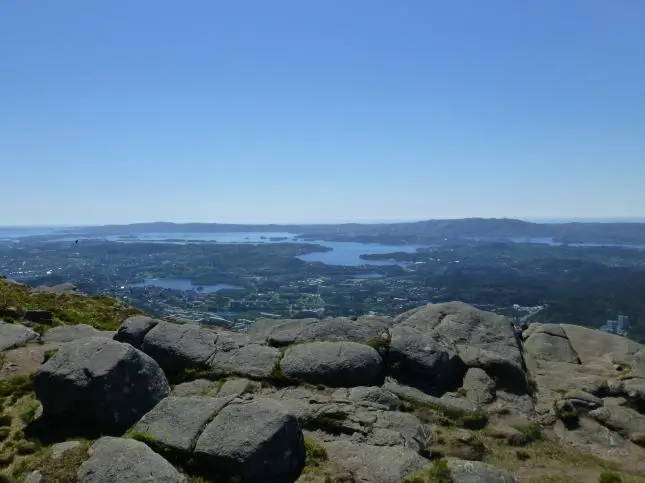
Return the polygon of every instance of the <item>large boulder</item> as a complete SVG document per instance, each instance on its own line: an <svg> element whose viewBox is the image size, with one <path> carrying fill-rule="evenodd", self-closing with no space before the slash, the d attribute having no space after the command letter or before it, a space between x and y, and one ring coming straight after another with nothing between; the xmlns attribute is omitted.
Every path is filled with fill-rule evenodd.
<svg viewBox="0 0 645 483"><path fill-rule="evenodd" d="M346 317L328 318L321 320L312 318L272 321L260 321L249 329L249 333L255 340L265 340L271 345L279 347L298 343L318 341L348 341L360 343L377 343L382 340L387 342L388 336L388 328L391 322L386 317L368 316L362 316L355 319Z"/></svg>
<svg viewBox="0 0 645 483"><path fill-rule="evenodd" d="M208 422L224 407L230 402L232 398L194 397L168 397L163 400L137 422L133 428L134 435L143 436L147 442L151 440L159 444L159 446L182 452L187 455L191 453L198 438Z"/></svg>
<svg viewBox="0 0 645 483"><path fill-rule="evenodd" d="M621 363L628 363L633 360L635 355L644 348L642 345L627 338L597 330L575 325L561 324L572 346L579 358L582 364L587 364L606 363L610 364Z"/></svg>
<svg viewBox="0 0 645 483"><path fill-rule="evenodd" d="M360 386L349 388L341 388L334 392L334 399L345 399L360 404L381 407L391 410L398 410L401 405L400 399L394 394L387 390L377 386Z"/></svg>
<svg viewBox="0 0 645 483"><path fill-rule="evenodd" d="M80 467L77 473L77 483L130 483L134 482L163 483L186 483L187 479L166 460L143 443L130 439L110 437L102 437L93 444L88 452L90 456Z"/></svg>
<svg viewBox="0 0 645 483"><path fill-rule="evenodd" d="M132 345L137 348L141 348L145 335L161 321L147 316L137 315L126 319L119 328L114 336L114 340L131 344Z"/></svg>
<svg viewBox="0 0 645 483"><path fill-rule="evenodd" d="M163 371L153 359L129 345L120 343L106 338L87 338L64 344L37 372L33 380L37 397L42 403L44 415L88 425L107 434L116 434L125 430L169 394L170 389Z"/></svg>
<svg viewBox="0 0 645 483"><path fill-rule="evenodd" d="M482 311L462 302L449 302L422 306L402 314L395 319L392 331L394 340L395 331L403 327L415 329L422 334L431 334L432 339L445 341L455 348L457 354L467 367L480 367L495 379L498 385L510 385L514 392L527 391L520 341L511 319L494 313ZM428 335L423 335L423 341L427 340Z"/></svg>
<svg viewBox="0 0 645 483"><path fill-rule="evenodd" d="M191 323L181 324L166 322L160 322L145 334L141 348L144 352L156 360L166 373L173 374L188 368L205 367L208 361L221 346L220 341L220 336L218 332L205 329L196 324Z"/></svg>
<svg viewBox="0 0 645 483"><path fill-rule="evenodd" d="M431 463L418 454L415 450L401 446L378 446L347 441L332 441L324 443L329 459L334 462L342 469L354 475L358 482L398 483L407 476L420 470Z"/></svg>
<svg viewBox="0 0 645 483"><path fill-rule="evenodd" d="M491 403L495 398L495 383L491 377L481 368L471 368L467 371L463 381L463 389L465 390L467 399L475 404L481 405Z"/></svg>
<svg viewBox="0 0 645 483"><path fill-rule="evenodd" d="M279 403L269 399L256 399L250 402L230 404L220 411L217 415L206 427L197 441L194 453L197 460L214 473L221 473L223 477L234 475L242 481L256 482L267 481L294 481L304 468L305 456L304 438L296 418Z"/></svg>
<svg viewBox="0 0 645 483"><path fill-rule="evenodd" d="M623 436L642 446L645 446L645 416L627 407L617 406L615 407L602 407L592 410L589 415L608 428L617 432Z"/></svg>
<svg viewBox="0 0 645 483"><path fill-rule="evenodd" d="M334 387L362 386L375 384L382 373L383 365L382 358L376 350L369 346L351 342L314 342L294 345L287 349L280 363L280 367L286 376L307 382L323 384Z"/></svg>
<svg viewBox="0 0 645 483"><path fill-rule="evenodd" d="M21 346L39 338L38 333L29 328L19 324L13 324L0 321L0 351L6 350Z"/></svg>

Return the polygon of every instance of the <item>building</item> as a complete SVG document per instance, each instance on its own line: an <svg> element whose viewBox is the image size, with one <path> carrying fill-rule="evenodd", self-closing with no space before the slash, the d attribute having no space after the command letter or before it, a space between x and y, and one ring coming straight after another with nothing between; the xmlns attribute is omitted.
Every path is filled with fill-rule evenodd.
<svg viewBox="0 0 645 483"><path fill-rule="evenodd" d="M616 320L607 320L605 325L604 325L599 329L602 331L623 336L627 335L629 328L629 317L624 315L618 315Z"/></svg>

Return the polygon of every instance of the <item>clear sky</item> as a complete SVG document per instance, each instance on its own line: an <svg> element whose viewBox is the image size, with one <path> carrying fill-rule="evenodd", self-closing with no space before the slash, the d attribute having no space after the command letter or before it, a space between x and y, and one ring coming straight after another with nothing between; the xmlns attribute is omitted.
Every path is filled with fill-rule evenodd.
<svg viewBox="0 0 645 483"><path fill-rule="evenodd" d="M645 217L645 0L234 0L41 1L3 0L0 4L0 155L2 204L0 225L94 224L145 221L298 222L412 219L481 216L537 218Z"/></svg>

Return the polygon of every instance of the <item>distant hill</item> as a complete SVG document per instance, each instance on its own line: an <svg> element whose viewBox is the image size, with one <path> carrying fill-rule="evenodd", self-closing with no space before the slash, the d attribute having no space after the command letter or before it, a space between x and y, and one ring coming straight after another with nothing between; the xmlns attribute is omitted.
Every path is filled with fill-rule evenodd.
<svg viewBox="0 0 645 483"><path fill-rule="evenodd" d="M641 244L645 244L645 223L622 222L618 223L584 222L556 223L539 223L510 219L465 218L467 219L433 220L399 223L365 224L354 223L301 225L255 224L181 223L162 222L121 225L110 225L73 229L68 232L96 235L146 233L214 232L288 232L310 237L321 237L331 239L355 239L359 237L386 238L400 239L401 243L413 243L442 238L475 238L498 239L519 238L523 239L550 238L557 242L570 243Z"/></svg>

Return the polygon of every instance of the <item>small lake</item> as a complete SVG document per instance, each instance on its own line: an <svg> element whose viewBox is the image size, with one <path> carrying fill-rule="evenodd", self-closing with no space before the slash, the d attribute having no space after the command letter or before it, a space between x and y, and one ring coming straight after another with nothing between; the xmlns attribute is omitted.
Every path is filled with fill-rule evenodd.
<svg viewBox="0 0 645 483"><path fill-rule="evenodd" d="M226 284L204 285L194 285L189 279L158 278L153 279L147 279L143 282L128 284L127 287L148 287L150 286L167 289L185 291L193 290L202 293L215 293L222 290L228 289L239 290L244 289L244 287Z"/></svg>

